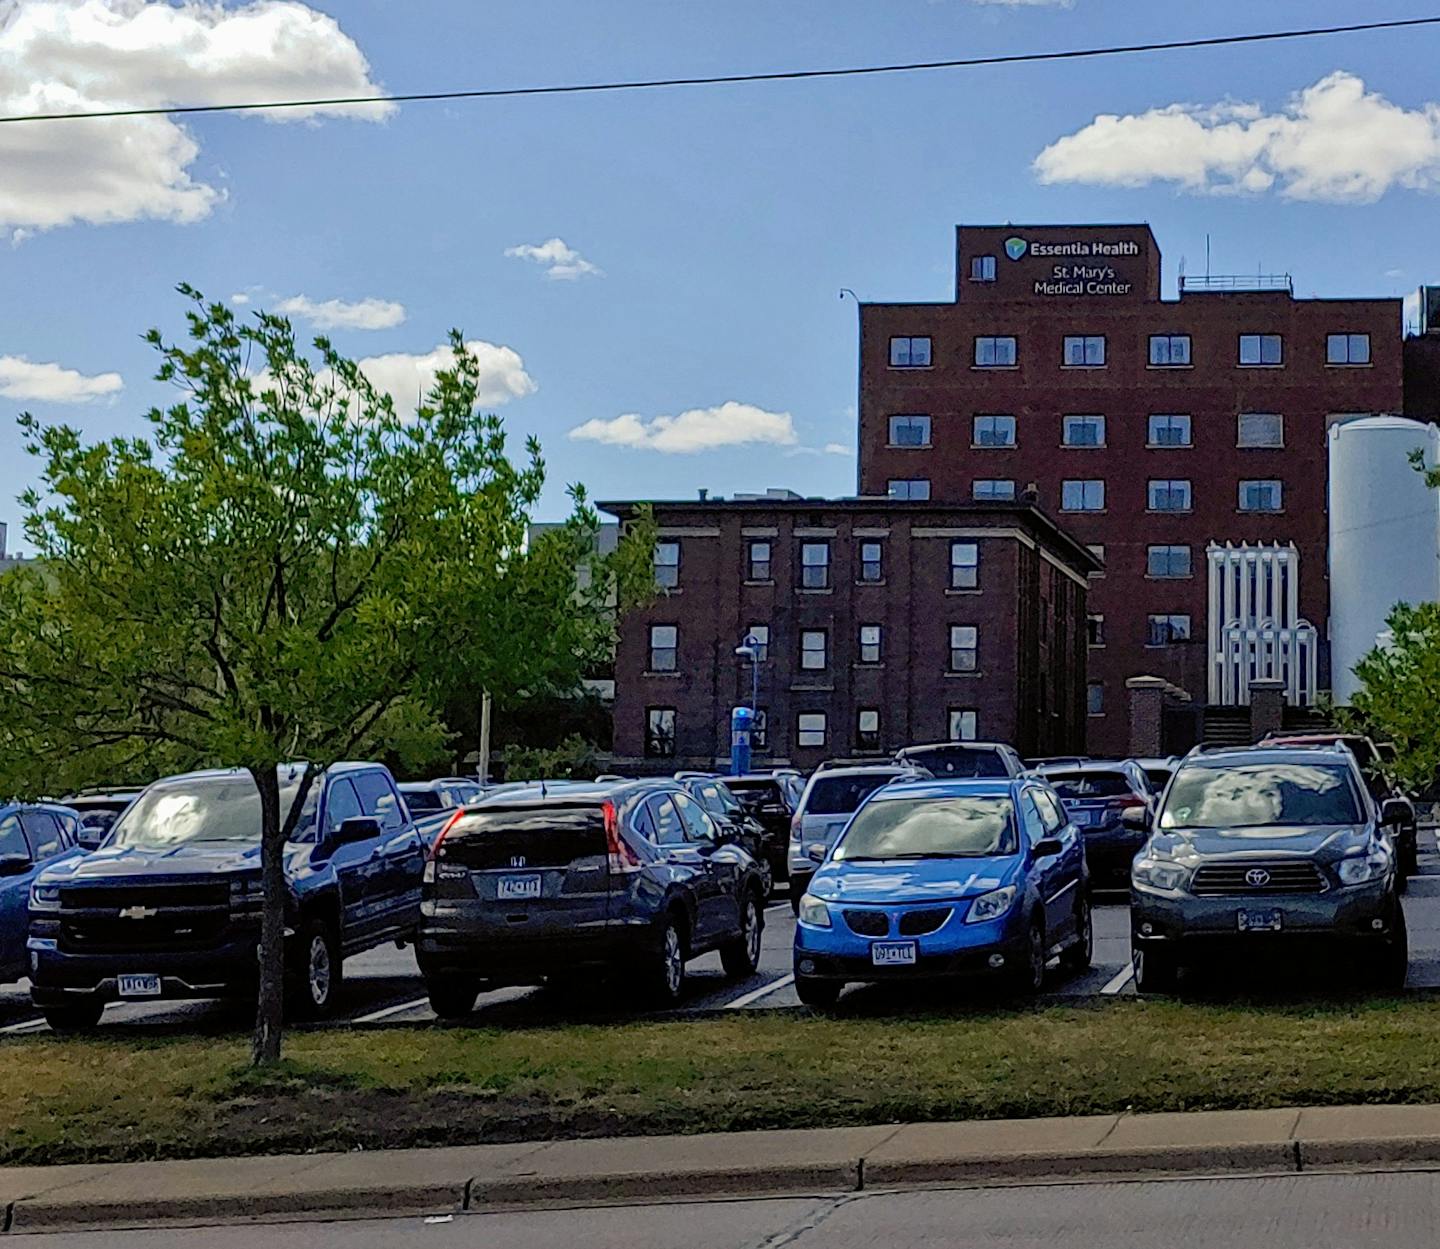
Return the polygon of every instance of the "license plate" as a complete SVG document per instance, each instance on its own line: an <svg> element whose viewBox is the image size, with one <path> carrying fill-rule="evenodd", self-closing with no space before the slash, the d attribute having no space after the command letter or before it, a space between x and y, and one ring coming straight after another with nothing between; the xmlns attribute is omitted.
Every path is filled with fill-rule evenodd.
<svg viewBox="0 0 1440 1249"><path fill-rule="evenodd" d="M498 883L497 897L502 900L521 899L537 899L541 897L542 889L542 878L538 875L529 875L525 876L502 876Z"/></svg>
<svg viewBox="0 0 1440 1249"><path fill-rule="evenodd" d="M876 966L911 966L916 963L917 953L917 946L915 942L878 942L871 945L872 964Z"/></svg>
<svg viewBox="0 0 1440 1249"><path fill-rule="evenodd" d="M1282 930L1283 921L1282 912L1274 909L1256 910L1242 910L1237 911L1237 929L1242 932L1277 932Z"/></svg>
<svg viewBox="0 0 1440 1249"><path fill-rule="evenodd" d="M162 992L161 978L157 975L128 974L118 976L118 992L120 997L159 997Z"/></svg>

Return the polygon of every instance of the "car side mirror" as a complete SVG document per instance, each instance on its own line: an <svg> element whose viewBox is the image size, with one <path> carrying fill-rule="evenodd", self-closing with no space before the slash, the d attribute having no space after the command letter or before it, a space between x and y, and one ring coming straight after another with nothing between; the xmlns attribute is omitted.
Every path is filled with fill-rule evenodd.
<svg viewBox="0 0 1440 1249"><path fill-rule="evenodd" d="M818 864L823 863L828 847L823 843L812 843L807 848L806 854L809 859Z"/></svg>
<svg viewBox="0 0 1440 1249"><path fill-rule="evenodd" d="M105 839L105 833L98 830L87 828L81 828L76 835L76 842L79 847L88 851L98 849L103 843Z"/></svg>
<svg viewBox="0 0 1440 1249"><path fill-rule="evenodd" d="M338 847L357 843L377 838L381 835L381 825L379 820L372 816L358 816L346 819L330 834L329 841L332 846Z"/></svg>
<svg viewBox="0 0 1440 1249"><path fill-rule="evenodd" d="M4 877L20 875L30 870L33 861L26 855L13 854L0 856L0 877Z"/></svg>
<svg viewBox="0 0 1440 1249"><path fill-rule="evenodd" d="M1044 838L1034 844L1033 852L1036 859L1048 858L1058 856L1063 850L1063 843L1057 838Z"/></svg>
<svg viewBox="0 0 1440 1249"><path fill-rule="evenodd" d="M1132 831L1149 832L1152 826L1152 814L1147 805L1126 808L1122 813L1121 820L1123 827Z"/></svg>
<svg viewBox="0 0 1440 1249"><path fill-rule="evenodd" d="M1410 815L1410 806L1402 800L1392 798L1382 801L1380 812L1380 821L1382 825L1388 826L1399 825L1407 822Z"/></svg>

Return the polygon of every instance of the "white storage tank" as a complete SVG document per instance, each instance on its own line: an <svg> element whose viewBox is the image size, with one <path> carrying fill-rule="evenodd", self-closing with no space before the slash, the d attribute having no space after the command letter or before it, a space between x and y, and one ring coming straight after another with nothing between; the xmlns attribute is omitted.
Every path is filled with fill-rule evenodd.
<svg viewBox="0 0 1440 1249"><path fill-rule="evenodd" d="M1440 491L1430 489L1408 458L1418 448L1430 468L1440 463L1440 428L1397 416L1373 416L1342 421L1330 426L1328 452L1331 679L1336 703L1348 704L1359 686L1352 669L1375 646L1394 604L1440 600Z"/></svg>

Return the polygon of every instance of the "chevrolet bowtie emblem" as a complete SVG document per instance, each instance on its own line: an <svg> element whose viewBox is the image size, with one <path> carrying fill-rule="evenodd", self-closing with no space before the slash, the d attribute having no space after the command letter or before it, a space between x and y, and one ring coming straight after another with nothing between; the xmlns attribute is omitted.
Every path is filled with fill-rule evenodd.
<svg viewBox="0 0 1440 1249"><path fill-rule="evenodd" d="M119 911L119 918L126 919L142 920L155 917L159 913L156 909L146 907L142 905L138 905L124 908Z"/></svg>

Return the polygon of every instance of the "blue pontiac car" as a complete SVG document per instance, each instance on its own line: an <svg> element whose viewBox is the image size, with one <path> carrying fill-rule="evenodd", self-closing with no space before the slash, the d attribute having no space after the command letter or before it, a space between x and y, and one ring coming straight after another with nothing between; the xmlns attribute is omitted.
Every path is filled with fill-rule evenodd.
<svg viewBox="0 0 1440 1249"><path fill-rule="evenodd" d="M1035 993L1042 986L1047 960L1058 952L1064 968L1075 973L1090 967L1093 941L1084 844L1053 790L1037 777L896 783L878 790L853 816L801 899L794 948L795 985L801 1001L818 1009L833 1006L846 983L903 981L980 975L1000 979L1018 992Z"/></svg>
<svg viewBox="0 0 1440 1249"><path fill-rule="evenodd" d="M82 857L85 852L80 843L80 815L71 808L53 804L9 804L0 806L0 985L22 979L30 973L27 954L28 908L32 884L39 873L49 867Z"/></svg>

